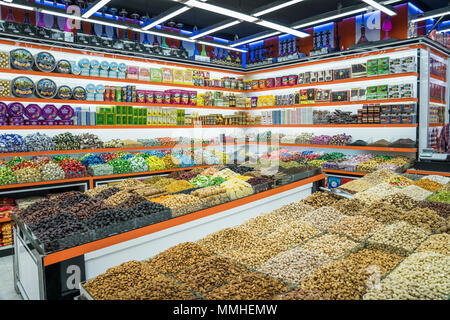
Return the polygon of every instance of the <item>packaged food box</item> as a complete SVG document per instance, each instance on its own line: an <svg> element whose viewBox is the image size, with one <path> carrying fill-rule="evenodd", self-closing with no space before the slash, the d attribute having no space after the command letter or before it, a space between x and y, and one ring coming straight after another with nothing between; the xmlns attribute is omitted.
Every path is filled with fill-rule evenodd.
<svg viewBox="0 0 450 320"><path fill-rule="evenodd" d="M142 81L150 81L151 77L150 76L150 70L148 68L140 67L139 70L139 80Z"/></svg>
<svg viewBox="0 0 450 320"><path fill-rule="evenodd" d="M168 68L161 68L162 76L162 82L167 83L173 83L173 74L172 69Z"/></svg>
<svg viewBox="0 0 450 320"><path fill-rule="evenodd" d="M388 97L388 85L379 85L381 86L377 86L377 99L387 99Z"/></svg>
<svg viewBox="0 0 450 320"><path fill-rule="evenodd" d="M136 102L139 103L145 103L146 101L146 90L136 90Z"/></svg>
<svg viewBox="0 0 450 320"><path fill-rule="evenodd" d="M367 76L374 76L378 75L378 59L371 59L367 61Z"/></svg>
<svg viewBox="0 0 450 320"><path fill-rule="evenodd" d="M188 85L192 85L193 83L193 71L190 69L186 69L184 72L184 84Z"/></svg>
<svg viewBox="0 0 450 320"><path fill-rule="evenodd" d="M0 52L0 69L6 69L10 68L10 62L9 53L7 52Z"/></svg>
<svg viewBox="0 0 450 320"><path fill-rule="evenodd" d="M180 69L173 69L173 83L178 84L184 84L184 71Z"/></svg>
<svg viewBox="0 0 450 320"><path fill-rule="evenodd" d="M389 57L382 57L384 58L379 58L378 61L377 71L378 75L385 75L389 74L389 68L390 66L389 61Z"/></svg>
<svg viewBox="0 0 450 320"><path fill-rule="evenodd" d="M367 75L367 63L361 63L357 64L353 64L351 68L351 78L355 78L366 77Z"/></svg>
<svg viewBox="0 0 450 320"><path fill-rule="evenodd" d="M369 86L371 87L367 87L367 100L372 100L377 99L377 86Z"/></svg>
<svg viewBox="0 0 450 320"><path fill-rule="evenodd" d="M332 97L331 101L334 102L348 101L349 97L349 91L334 91L336 92L332 92Z"/></svg>
<svg viewBox="0 0 450 320"><path fill-rule="evenodd" d="M139 78L139 68L134 66L128 66L127 73L127 79L138 80Z"/></svg>

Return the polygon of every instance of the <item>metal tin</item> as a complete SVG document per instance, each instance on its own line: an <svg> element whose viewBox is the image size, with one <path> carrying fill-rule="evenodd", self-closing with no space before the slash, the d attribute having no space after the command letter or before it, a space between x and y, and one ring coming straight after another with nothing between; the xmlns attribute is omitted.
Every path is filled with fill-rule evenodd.
<svg viewBox="0 0 450 320"><path fill-rule="evenodd" d="M17 77L11 81L11 90L14 96L24 98L30 97L34 94L35 90L35 86L33 81L30 78L26 77Z"/></svg>
<svg viewBox="0 0 450 320"><path fill-rule="evenodd" d="M68 100L72 98L72 89L68 86L64 85L60 87L59 88L57 93L57 97L60 99Z"/></svg>
<svg viewBox="0 0 450 320"><path fill-rule="evenodd" d="M42 79L37 82L35 87L36 93L39 97L46 99L51 99L55 97L58 91L58 88L56 84L53 80L47 78L43 78L45 79Z"/></svg>
<svg viewBox="0 0 450 320"><path fill-rule="evenodd" d="M34 63L33 55L28 50L22 49L15 49L10 52L10 59L11 67L15 69L24 70L32 70Z"/></svg>
<svg viewBox="0 0 450 320"><path fill-rule="evenodd" d="M69 61L62 59L64 60L59 60L56 66L56 70L58 73L69 74L72 72L72 67Z"/></svg>
<svg viewBox="0 0 450 320"><path fill-rule="evenodd" d="M52 72L55 70L56 64L56 60L53 55L47 52L40 52L34 56L34 69L43 72Z"/></svg>

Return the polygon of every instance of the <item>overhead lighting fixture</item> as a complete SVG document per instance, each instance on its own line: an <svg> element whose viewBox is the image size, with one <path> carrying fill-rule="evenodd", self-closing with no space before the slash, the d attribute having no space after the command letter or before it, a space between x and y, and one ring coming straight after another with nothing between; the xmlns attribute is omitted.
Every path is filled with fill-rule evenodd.
<svg viewBox="0 0 450 320"><path fill-rule="evenodd" d="M310 34L287 27L274 23L268 21L262 20L264 21L258 21L256 24L272 29L277 30L281 30L279 31L294 35L295 36L303 38L311 36L310 35Z"/></svg>
<svg viewBox="0 0 450 320"><path fill-rule="evenodd" d="M417 22L433 18L443 16L450 14L450 7L445 7L447 8L443 8L435 10L430 11L425 13L424 16L416 18L411 20L412 23Z"/></svg>
<svg viewBox="0 0 450 320"><path fill-rule="evenodd" d="M206 10L212 12L232 17L233 18L265 26L277 30L281 30L283 27L284 32L295 35L303 37L309 36L309 34L289 28L284 26L259 19L250 15L244 14L240 12L228 9L207 3L196 1L198 0L190 0L186 1L180 0L172 0L174 1L182 3L187 6L190 6Z"/></svg>
<svg viewBox="0 0 450 320"><path fill-rule="evenodd" d="M199 44L209 45L210 46L222 48L234 51L243 52L247 52L247 50L240 49L234 48L230 46L222 45L214 43L207 42L203 41L198 41Z"/></svg>
<svg viewBox="0 0 450 320"><path fill-rule="evenodd" d="M184 6L174 11L162 16L162 17L157 19L149 24L143 28L141 29L144 30L148 30L180 14L191 9L191 8L187 6Z"/></svg>
<svg viewBox="0 0 450 320"><path fill-rule="evenodd" d="M112 0L98 0L95 4L88 9L82 16L84 18L88 18L95 14L97 11L111 1Z"/></svg>
<svg viewBox="0 0 450 320"><path fill-rule="evenodd" d="M252 42L255 42L262 39L268 38L281 34L281 32L275 32L265 35L249 39L231 44L231 47L235 47L238 46Z"/></svg>
<svg viewBox="0 0 450 320"><path fill-rule="evenodd" d="M361 0L368 4L372 7L381 11L390 16L394 16L398 14L393 10L392 10L385 6L374 0Z"/></svg>
<svg viewBox="0 0 450 320"><path fill-rule="evenodd" d="M436 30L437 33L441 33L448 32L450 31L450 26L446 26L439 30Z"/></svg>
<svg viewBox="0 0 450 320"><path fill-rule="evenodd" d="M102 24L100 25L110 26L114 28L126 29L130 28L126 25L112 23L105 21L101 20L89 19L83 18L80 20L95 24ZM141 30L140 28L139 30Z"/></svg>
<svg viewBox="0 0 450 320"><path fill-rule="evenodd" d="M190 37L190 39L195 39L200 38L206 35L211 34L215 32L232 26L240 23L242 21L238 20L236 20L229 23L210 29Z"/></svg>
<svg viewBox="0 0 450 320"><path fill-rule="evenodd" d="M198 1L196 0L189 0L185 2L182 0L174 0L172 1L183 3L184 5L198 8L206 10L212 12L228 16L245 21L250 22L254 22L258 20L258 18L236 11L228 9L207 3Z"/></svg>
<svg viewBox="0 0 450 320"><path fill-rule="evenodd" d="M301 2L305 0L293 0L289 1L283 2L277 5L274 5L269 8L265 9L254 14L253 15L253 16L258 17L274 11L280 10L281 9L295 4Z"/></svg>
<svg viewBox="0 0 450 320"><path fill-rule="evenodd" d="M194 42L196 42L188 38L170 34L166 34L166 33L149 30L145 30L136 28L132 28L133 31L160 36L170 38L185 41Z"/></svg>
<svg viewBox="0 0 450 320"><path fill-rule="evenodd" d="M315 25L332 20L343 17L358 13L363 12L367 10L367 8L359 8L361 9L357 9L350 11L338 14L324 18L305 23L294 26L293 28L297 29L298 28L304 28L310 26Z"/></svg>

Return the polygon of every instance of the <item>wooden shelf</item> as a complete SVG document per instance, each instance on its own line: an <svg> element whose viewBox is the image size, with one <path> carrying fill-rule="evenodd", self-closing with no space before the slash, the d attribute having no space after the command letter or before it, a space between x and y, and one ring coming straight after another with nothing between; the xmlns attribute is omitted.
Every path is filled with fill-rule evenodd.
<svg viewBox="0 0 450 320"><path fill-rule="evenodd" d="M393 74L376 76L367 77L355 78L339 80L327 81L318 82L305 84L300 84L288 86L276 87L266 88L246 91L244 92L249 92L254 93L267 91L280 90L295 88L299 88L314 87L325 85L341 84L357 82L362 82L374 80L379 80L395 78L406 77L418 77L419 73L412 72L408 73Z"/></svg>
<svg viewBox="0 0 450 320"><path fill-rule="evenodd" d="M411 103L418 102L418 98L401 98L399 99L385 99L375 100L353 101L335 102L313 103L308 104L290 105L274 106L258 107L247 109L245 110L252 110L250 111L259 110L275 109L294 108L318 107L337 107L359 105L370 104L393 103Z"/></svg>

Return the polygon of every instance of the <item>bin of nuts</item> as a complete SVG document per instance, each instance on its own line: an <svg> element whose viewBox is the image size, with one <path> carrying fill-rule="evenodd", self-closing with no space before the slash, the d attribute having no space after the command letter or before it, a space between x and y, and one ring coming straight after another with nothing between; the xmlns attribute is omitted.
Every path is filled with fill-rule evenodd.
<svg viewBox="0 0 450 320"><path fill-rule="evenodd" d="M219 205L228 201L229 201L227 194L225 189L219 186L209 186L211 187L207 187L195 190L196 191L191 192L191 195L200 198L201 201L204 208L208 208L214 206Z"/></svg>
<svg viewBox="0 0 450 320"><path fill-rule="evenodd" d="M161 204L168 208L172 209L172 216L175 217L201 210L202 208L202 204L199 198L195 196L182 194L176 194L169 198L162 201Z"/></svg>

